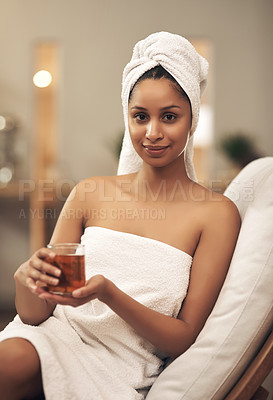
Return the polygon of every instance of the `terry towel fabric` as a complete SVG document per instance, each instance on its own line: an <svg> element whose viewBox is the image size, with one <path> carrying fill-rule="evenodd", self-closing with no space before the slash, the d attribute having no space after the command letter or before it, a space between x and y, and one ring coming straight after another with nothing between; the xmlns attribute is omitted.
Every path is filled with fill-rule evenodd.
<svg viewBox="0 0 273 400"><path fill-rule="evenodd" d="M196 129L198 123L200 107L200 98L206 86L208 69L208 62L201 56L197 52L188 40L179 35L166 32L158 32L150 35L145 39L140 41L135 45L131 61L126 66L123 73L122 88L122 100L125 128L125 133L120 158L118 170L119 175L137 172L141 169L142 161L134 149L131 140L128 127L128 101L130 91L139 78L147 71L158 65L160 65L172 75L187 94L191 102L192 114L192 120L191 135L185 151L185 164L187 173L190 179L196 181L196 176L193 164L193 134Z"/></svg>
<svg viewBox="0 0 273 400"><path fill-rule="evenodd" d="M30 341L38 352L41 362L42 376L46 400L142 400L162 369L163 364L162 357L150 343L137 335L134 330L103 303L96 299L77 308L57 305L53 316L38 326L23 325L18 316L0 334L0 341L12 337L21 337ZM86 273L87 279L96 274L102 274L111 280L122 290L144 305L169 316L177 316L187 291L192 257L188 254L167 244L152 239L99 227L87 227L81 240L86 247Z"/></svg>

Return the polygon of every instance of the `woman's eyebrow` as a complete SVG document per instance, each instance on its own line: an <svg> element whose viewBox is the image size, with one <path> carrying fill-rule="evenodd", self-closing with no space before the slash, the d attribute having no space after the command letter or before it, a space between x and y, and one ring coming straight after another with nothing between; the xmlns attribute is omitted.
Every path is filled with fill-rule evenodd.
<svg viewBox="0 0 273 400"><path fill-rule="evenodd" d="M160 108L160 110L167 110L173 108L178 108L180 109L181 107L177 105L172 105L168 106ZM139 110L147 111L147 109L143 107L138 106L134 106L129 109L134 110L136 109Z"/></svg>
<svg viewBox="0 0 273 400"><path fill-rule="evenodd" d="M134 109L147 111L147 109L143 107L138 106L134 106L129 109L133 110L134 110Z"/></svg>
<svg viewBox="0 0 273 400"><path fill-rule="evenodd" d="M181 107L177 105L169 105L171 106L167 106L160 109L162 110L166 110L172 108L179 108L180 110Z"/></svg>

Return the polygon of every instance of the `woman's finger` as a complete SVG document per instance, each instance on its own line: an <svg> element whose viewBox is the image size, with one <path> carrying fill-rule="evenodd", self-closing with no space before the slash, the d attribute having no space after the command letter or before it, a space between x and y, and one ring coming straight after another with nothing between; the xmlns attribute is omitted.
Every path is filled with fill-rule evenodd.
<svg viewBox="0 0 273 400"><path fill-rule="evenodd" d="M84 298L89 296L93 296L91 297L94 298L98 297L101 291L102 291L105 284L105 277L101 275L96 275L92 277L86 282L86 285L80 288L73 291L72 295L76 298Z"/></svg>
<svg viewBox="0 0 273 400"><path fill-rule="evenodd" d="M37 282L39 282L39 287L48 285L52 285L56 286L59 282L59 279L57 278L39 271L39 270L34 269L29 272L29 278L31 278L35 283L38 287Z"/></svg>
<svg viewBox="0 0 273 400"><path fill-rule="evenodd" d="M47 284L45 282L38 280L36 282L36 286L39 288L43 288L47 287Z"/></svg>
<svg viewBox="0 0 273 400"><path fill-rule="evenodd" d="M56 257L55 253L50 250L46 248L41 248L43 249L38 250L29 261L29 265L39 271L45 274L48 274L58 278L61 274L61 270L56 265L54 261L55 255Z"/></svg>
<svg viewBox="0 0 273 400"><path fill-rule="evenodd" d="M39 298L44 299L48 301L54 302L56 304L65 305L69 305L75 307L80 306L90 300L88 299L75 299L70 295L56 295L48 292L44 292L39 295Z"/></svg>
<svg viewBox="0 0 273 400"><path fill-rule="evenodd" d="M46 285L57 285L59 282L59 278L61 274L61 270L52 265L47 263L48 262L43 261L37 257L33 257L29 262L29 264L31 268L29 268L28 275L35 281L39 281Z"/></svg>
<svg viewBox="0 0 273 400"><path fill-rule="evenodd" d="M55 277L45 274L37 269L33 268L30 268L28 272L28 276L26 280L27 285L31 290L36 292L37 287L46 287L47 285L51 285L55 286L59 284L59 279Z"/></svg>
<svg viewBox="0 0 273 400"><path fill-rule="evenodd" d="M45 274L49 274L58 277L61 275L61 271L60 268L56 267L56 266L49 263L49 260L44 261L36 257L33 257L29 262L30 266L41 272Z"/></svg>
<svg viewBox="0 0 273 400"><path fill-rule="evenodd" d="M39 258L43 258L47 257L54 258L55 254L53 251L47 248L42 248L37 251L36 250L35 256Z"/></svg>
<svg viewBox="0 0 273 400"><path fill-rule="evenodd" d="M35 282L36 281L31 278L29 276L26 280L26 284L29 289L34 293L36 292L37 287Z"/></svg>

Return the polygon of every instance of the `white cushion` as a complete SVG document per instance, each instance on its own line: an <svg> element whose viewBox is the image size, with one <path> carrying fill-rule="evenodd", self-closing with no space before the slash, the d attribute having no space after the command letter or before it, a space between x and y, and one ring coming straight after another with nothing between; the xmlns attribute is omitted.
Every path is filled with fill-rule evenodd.
<svg viewBox="0 0 273 400"><path fill-rule="evenodd" d="M242 225L238 240L227 277L216 304L203 329L194 344L183 354L171 363L162 373L155 382L148 395L146 400L160 400L164 399L173 400L196 400L205 399L222 400L237 380L251 359L273 322L273 254L272 250L273 244L273 157L266 157L254 161L245 167L231 183L225 193L238 207L242 220Z"/></svg>

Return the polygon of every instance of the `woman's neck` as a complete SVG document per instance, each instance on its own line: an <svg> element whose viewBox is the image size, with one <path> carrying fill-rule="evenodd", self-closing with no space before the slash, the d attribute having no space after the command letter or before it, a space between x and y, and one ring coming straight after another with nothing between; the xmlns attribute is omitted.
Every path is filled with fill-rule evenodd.
<svg viewBox="0 0 273 400"><path fill-rule="evenodd" d="M145 163L143 165L141 169L136 176L137 184L141 195L141 192L145 193L145 197L147 200L147 195L153 196L155 201L155 195L157 198L156 200L164 200L171 197L176 199L176 194L182 191L181 190L185 193L189 187L189 185L193 183L187 175L184 162L181 159L181 162L174 163L163 167L153 167Z"/></svg>

